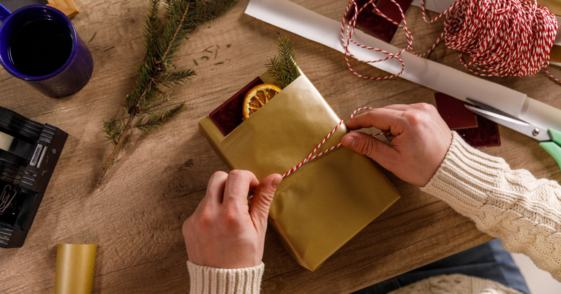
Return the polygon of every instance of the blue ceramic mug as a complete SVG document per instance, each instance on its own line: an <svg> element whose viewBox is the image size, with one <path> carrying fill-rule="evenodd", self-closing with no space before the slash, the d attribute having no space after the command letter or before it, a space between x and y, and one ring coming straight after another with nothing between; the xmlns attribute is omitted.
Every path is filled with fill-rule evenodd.
<svg viewBox="0 0 561 294"><path fill-rule="evenodd" d="M50 97L56 98L69 96L78 92L88 83L93 71L93 58L85 43L81 40L69 18L57 9L42 5L32 5L21 8L12 13L0 4L0 51L0 62L6 71L15 77L25 81L42 93Z"/></svg>

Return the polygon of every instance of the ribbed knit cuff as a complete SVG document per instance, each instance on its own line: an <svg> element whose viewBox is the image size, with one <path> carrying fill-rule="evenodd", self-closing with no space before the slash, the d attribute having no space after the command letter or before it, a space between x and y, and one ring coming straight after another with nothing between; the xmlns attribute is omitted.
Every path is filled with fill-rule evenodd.
<svg viewBox="0 0 561 294"><path fill-rule="evenodd" d="M453 137L451 145L445 158L440 167L426 186L421 188L422 191L429 193L441 199L450 205L459 212L465 215L473 213L478 209L487 201L488 193L497 185L500 178L506 170L509 170L508 166L502 158L491 156L477 150L467 144L457 132L453 132Z"/></svg>
<svg viewBox="0 0 561 294"><path fill-rule="evenodd" d="M258 266L248 268L234 269L225 269L202 266L187 261L187 265L190 277L190 294L215 294L213 293L227 294L241 293L248 294L258 294L260 291L260 285L264 270L264 264L262 263Z"/></svg>

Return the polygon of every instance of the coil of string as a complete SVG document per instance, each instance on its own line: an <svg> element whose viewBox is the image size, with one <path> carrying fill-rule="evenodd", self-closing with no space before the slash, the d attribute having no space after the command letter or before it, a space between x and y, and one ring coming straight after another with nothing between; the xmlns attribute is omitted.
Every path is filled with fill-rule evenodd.
<svg viewBox="0 0 561 294"><path fill-rule="evenodd" d="M557 82L561 81L550 74L546 69L550 61L550 51L556 36L558 24L554 15L545 7L538 7L537 1L503 0L458 0L450 7L432 20L427 20L424 0L421 7L424 21L431 24L446 15L444 30L428 51L422 54L417 54L413 48L413 36L408 28L405 16L399 4L394 0L390 0L399 10L403 20L401 24L391 19L380 11L372 0L359 7L355 0L350 0L344 15L348 13L350 9L354 9L354 15L348 23L343 19L341 31L341 39L345 52L345 56L349 69L356 75L362 78L374 80L381 80L399 76L403 71L405 66L400 56L403 52L408 51L419 57L424 57L431 53L443 38L448 48L457 50L460 61L469 71L477 75L486 77L525 76L535 75L543 68L548 75ZM408 46L396 53L392 53L376 48L363 45L352 39L358 15L370 5L381 16L404 30ZM359 60L364 63L371 63L384 61L390 59L397 59L403 66L399 73L382 77L374 77L364 76L353 70L348 57L354 57L348 49L351 44L366 49L380 52L388 56L378 60L367 61Z"/></svg>

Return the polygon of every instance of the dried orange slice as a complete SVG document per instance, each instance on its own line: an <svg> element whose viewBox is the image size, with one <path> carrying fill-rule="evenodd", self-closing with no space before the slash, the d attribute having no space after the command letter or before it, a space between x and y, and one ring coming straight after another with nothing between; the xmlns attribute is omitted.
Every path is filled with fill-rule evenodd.
<svg viewBox="0 0 561 294"><path fill-rule="evenodd" d="M246 119L263 106L277 94L282 91L280 88L274 85L270 84L261 84L253 88L246 94L243 106L243 114L244 120Z"/></svg>

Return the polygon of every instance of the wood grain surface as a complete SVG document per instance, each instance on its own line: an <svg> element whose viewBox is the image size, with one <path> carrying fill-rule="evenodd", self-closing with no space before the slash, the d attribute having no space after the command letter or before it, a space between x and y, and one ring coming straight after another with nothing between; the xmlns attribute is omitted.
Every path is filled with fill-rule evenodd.
<svg viewBox="0 0 561 294"><path fill-rule="evenodd" d="M136 78L135 65L143 59L142 26L148 2L135 0L75 0L81 12L73 20L79 34L86 42L97 32L96 36L88 45L94 57L95 67L92 79L84 89L74 96L62 99L46 98L23 82L0 70L0 105L40 122L54 124L70 135L24 248L0 250L0 293L52 293L54 288L56 243L99 243L94 282L94 293L187 293L189 288L186 253L181 233L182 223L194 210L205 193L207 181L213 172L227 169L197 130L197 122L263 71L266 60L275 54L277 36L287 35L294 41L298 64L337 113L346 118L351 111L360 106L380 107L388 104L426 102L434 104L434 91L399 78L386 81L368 81L360 79L349 73L342 54L242 14L248 2L243 0L224 16L199 28L186 40L175 62L178 68L194 68L198 74L193 83L173 92L177 100L186 102L187 110L162 129L149 136L137 132L128 141L119 161L110 171L103 186L98 190L93 189L94 182L101 169L102 156L107 156L111 149L101 130L102 120L118 115L124 95L133 87ZM470 220L459 215L441 201L385 172L403 197L394 206L363 230L314 273L301 268L285 251L272 231L267 234L264 260L266 267L262 293L347 293L389 278L492 239L477 230ZM539 177L561 180L561 174L555 161L531 139L501 127L502 146L482 150L487 153L503 157L515 168L526 168ZM542 74L533 77L490 79L496 82L526 93L531 97L561 109L560 87ZM416 49L428 48L442 30L442 21L432 25L422 23L419 9L413 6L406 15L415 37ZM341 19L347 0L296 0L298 4L334 19ZM429 58L463 71L455 52L441 45ZM371 75L384 75L381 71L357 63L357 70ZM392 43L401 47L406 43L401 32ZM211 45L213 53L219 45L217 57L202 51ZM203 55L209 55L210 60L201 60ZM560 76L561 70L553 69Z"/></svg>

